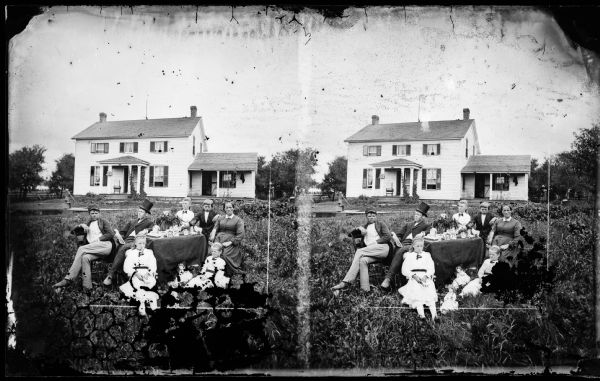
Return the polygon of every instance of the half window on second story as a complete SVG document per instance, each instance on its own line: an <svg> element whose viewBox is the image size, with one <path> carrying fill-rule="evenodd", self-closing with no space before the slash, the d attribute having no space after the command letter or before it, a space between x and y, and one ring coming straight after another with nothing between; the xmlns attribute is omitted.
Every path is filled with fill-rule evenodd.
<svg viewBox="0 0 600 381"><path fill-rule="evenodd" d="M364 145L363 148L363 156L381 156L381 145Z"/></svg>
<svg viewBox="0 0 600 381"><path fill-rule="evenodd" d="M410 156L411 154L411 145L393 145L392 148L392 155L395 156Z"/></svg>
<svg viewBox="0 0 600 381"><path fill-rule="evenodd" d="M120 142L119 146L120 146L119 152L122 153L138 153L138 142Z"/></svg>
<svg viewBox="0 0 600 381"><path fill-rule="evenodd" d="M101 153L99 154L105 153L109 153L109 143L91 143L90 145L91 149L90 153Z"/></svg>
<svg viewBox="0 0 600 381"><path fill-rule="evenodd" d="M436 156L441 154L441 144L423 144L423 155L432 156Z"/></svg>
<svg viewBox="0 0 600 381"><path fill-rule="evenodd" d="M163 153L167 152L168 148L168 141L151 141L150 144L150 152L155 153Z"/></svg>

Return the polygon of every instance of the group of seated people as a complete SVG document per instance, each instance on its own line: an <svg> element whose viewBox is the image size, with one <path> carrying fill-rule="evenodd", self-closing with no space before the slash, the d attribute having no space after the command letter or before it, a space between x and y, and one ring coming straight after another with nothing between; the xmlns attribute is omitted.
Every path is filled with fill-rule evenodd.
<svg viewBox="0 0 600 381"><path fill-rule="evenodd" d="M91 262L108 257L114 251L115 255L103 284L110 287L117 271L126 272L129 281L119 289L132 298L132 290L146 290L136 294L136 297L149 301L151 308L155 305L154 296L147 292L156 286L157 268L154 253L146 247L146 234L155 229L155 223L151 216L152 202L146 199L137 210L137 218L130 221L121 229L113 229L108 221L102 217L98 205L88 206L89 219L86 223L78 225L72 232L83 235L83 243L78 248L71 266L65 278L52 286L56 288L69 287L81 272L84 292L89 293L92 289ZM207 243L211 244L211 255L206 259L204 268L210 267L207 261L217 258L233 271L238 270L242 263L242 254L239 246L244 236L244 221L234 214L233 203L228 202L224 204L225 215L221 216L213 210L213 201L208 199L203 202L203 210L195 214L190 210L191 200L187 197L181 202L183 208L176 213L178 224L183 228L194 229L206 237ZM209 270L205 269L198 274L205 277ZM141 303L141 309L145 303Z"/></svg>
<svg viewBox="0 0 600 381"><path fill-rule="evenodd" d="M373 208L365 211L367 222L349 234L354 237L357 247L352 263L343 280L332 288L336 293L346 288L359 276L361 289L365 292L370 292L368 265L377 262L389 263L389 268L380 287L387 291L394 276L400 272L407 280L406 284L397 290L403 297L402 302L418 310L419 316L424 317L423 306L428 306L434 319L437 296L434 281L435 266L430 253L423 251L425 235L431 230L431 224L425 221L430 207L422 201L415 211L413 220L403 225L397 234L390 231L389 227L382 221L377 220L377 213ZM516 257L519 248L517 243L520 237L521 223L512 217L512 207L508 204L501 206L502 217L495 217L490 212L490 203L480 202L479 213L472 217L466 211L468 204L464 199L458 203L458 212L452 216L452 221L459 232L469 229L475 230L483 240L487 249L484 262L478 274L478 279L489 273L496 261L505 261L511 263Z"/></svg>

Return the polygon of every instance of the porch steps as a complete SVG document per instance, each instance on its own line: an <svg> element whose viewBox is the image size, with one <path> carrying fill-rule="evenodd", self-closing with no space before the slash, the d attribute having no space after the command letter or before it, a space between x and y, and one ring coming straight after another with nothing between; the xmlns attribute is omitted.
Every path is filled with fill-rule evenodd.
<svg viewBox="0 0 600 381"><path fill-rule="evenodd" d="M127 200L129 195L127 194L106 194L105 199L105 200L118 201Z"/></svg>

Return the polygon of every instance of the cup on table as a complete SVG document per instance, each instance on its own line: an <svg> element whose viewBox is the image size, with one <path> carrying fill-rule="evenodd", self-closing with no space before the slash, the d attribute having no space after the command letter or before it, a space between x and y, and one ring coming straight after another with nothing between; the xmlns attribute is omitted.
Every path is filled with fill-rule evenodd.
<svg viewBox="0 0 600 381"><path fill-rule="evenodd" d="M190 233L188 229L184 229L183 231L183 235L186 236L190 234L188 233Z"/></svg>

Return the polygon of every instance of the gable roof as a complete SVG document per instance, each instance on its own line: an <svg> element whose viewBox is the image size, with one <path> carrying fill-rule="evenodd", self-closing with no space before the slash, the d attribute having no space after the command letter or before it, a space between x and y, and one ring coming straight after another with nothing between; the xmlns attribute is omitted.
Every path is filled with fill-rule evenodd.
<svg viewBox="0 0 600 381"><path fill-rule="evenodd" d="M343 141L348 142L373 142L396 141L411 141L434 140L454 140L463 138L474 121L473 119L460 119L454 120L419 122L380 124L369 124Z"/></svg>
<svg viewBox="0 0 600 381"><path fill-rule="evenodd" d="M530 173L531 163L531 155L476 155L469 158L466 165L462 168L461 173Z"/></svg>
<svg viewBox="0 0 600 381"><path fill-rule="evenodd" d="M98 161L99 164L111 164L126 165L130 164L139 165L150 165L148 164L150 163L145 161L129 155L126 156Z"/></svg>
<svg viewBox="0 0 600 381"><path fill-rule="evenodd" d="M411 166L420 168L423 166L419 164L406 159L401 158L397 158L392 160L384 161L371 164L372 167L402 167Z"/></svg>
<svg viewBox="0 0 600 381"><path fill-rule="evenodd" d="M210 153L204 152L202 153L198 153L192 163L188 168L188 170L208 170L251 171L257 171L258 155L256 152L248 153Z"/></svg>
<svg viewBox="0 0 600 381"><path fill-rule="evenodd" d="M88 127L71 138L77 140L89 139L144 138L166 138L189 137L195 127L201 119L201 117L185 117L181 118L147 119L137 120L113 121L97 122Z"/></svg>

